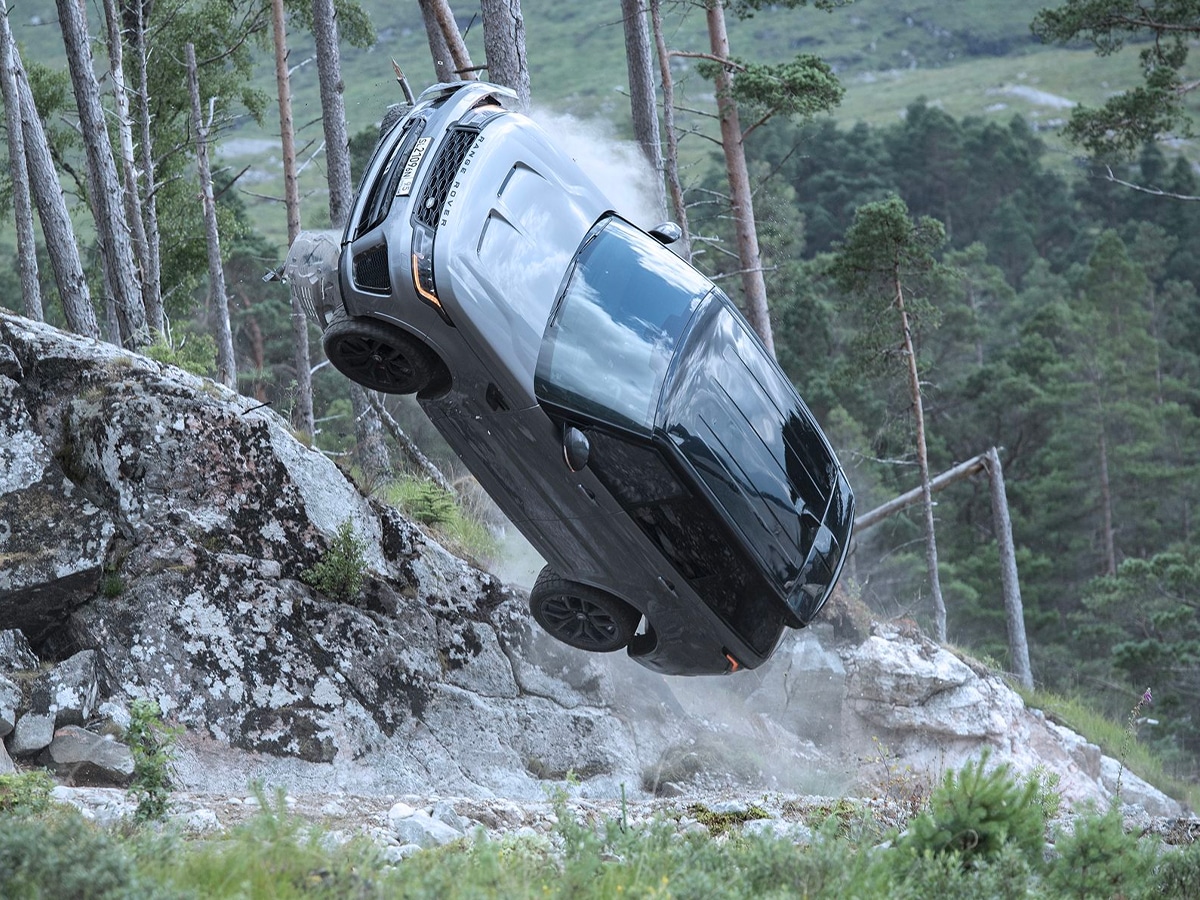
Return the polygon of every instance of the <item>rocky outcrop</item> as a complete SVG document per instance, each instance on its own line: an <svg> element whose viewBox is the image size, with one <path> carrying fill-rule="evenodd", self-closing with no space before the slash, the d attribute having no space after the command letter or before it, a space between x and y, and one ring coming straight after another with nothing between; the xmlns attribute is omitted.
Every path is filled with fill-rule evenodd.
<svg viewBox="0 0 1200 900"><path fill-rule="evenodd" d="M677 796L698 787L841 793L868 781L879 756L928 783L985 747L1027 772L1040 765L1058 773L1069 799L1133 798L1157 814L1171 814L1171 802L1068 731L1030 710L1001 682L916 635L884 630L840 651L827 627L790 634L768 665L728 679L663 679L618 656L588 656L555 643L531 626L522 592L452 556L400 513L363 495L326 456L297 442L277 414L220 386L116 348L0 312L0 739L0 773L18 763L54 766L74 783L122 781L129 767L119 743L107 737L128 725L131 701L149 698L184 729L175 771L179 787L237 793L253 778L303 793L542 798L545 779L579 778L582 797L641 791ZM326 596L305 580L347 524L363 544L366 586L347 602ZM389 825L417 844L449 835L454 820L414 804L411 815L396 807Z"/></svg>
<svg viewBox="0 0 1200 900"><path fill-rule="evenodd" d="M1143 809L1152 816L1179 816L1182 806L1069 729L1048 720L1041 711L1028 709L1021 697L999 678L971 665L928 639L901 628L877 626L876 633L847 654L845 724L847 745L861 748L875 746L873 763L889 771L880 781L918 780L928 785L988 749L995 764L1007 763L1018 773L1030 774L1039 771L1056 776L1058 792L1071 803L1094 802L1103 806L1114 799Z"/></svg>

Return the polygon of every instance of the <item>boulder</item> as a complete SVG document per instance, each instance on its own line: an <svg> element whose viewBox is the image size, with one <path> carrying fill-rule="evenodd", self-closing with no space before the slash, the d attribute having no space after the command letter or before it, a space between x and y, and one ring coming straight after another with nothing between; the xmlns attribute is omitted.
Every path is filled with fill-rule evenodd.
<svg viewBox="0 0 1200 900"><path fill-rule="evenodd" d="M116 741L111 735L98 735L74 725L67 725L55 731L47 753L51 768L59 775L68 778L73 784L98 785L122 785L128 783L134 772L134 761L130 748Z"/></svg>
<svg viewBox="0 0 1200 900"><path fill-rule="evenodd" d="M97 654L94 650L84 650L71 656L37 678L32 685L29 708L36 713L54 713L56 726L69 725L81 725L90 718L97 704L100 690Z"/></svg>
<svg viewBox="0 0 1200 900"><path fill-rule="evenodd" d="M8 750L14 757L23 757L38 753L46 748L54 738L55 714L51 712L26 712L19 716L12 732L7 739Z"/></svg>
<svg viewBox="0 0 1200 900"><path fill-rule="evenodd" d="M0 743L0 775L11 774L15 772L15 766L2 741Z"/></svg>
<svg viewBox="0 0 1200 900"><path fill-rule="evenodd" d="M11 733L15 725L19 708L22 701L22 691L19 685L7 676L0 674L0 739Z"/></svg>

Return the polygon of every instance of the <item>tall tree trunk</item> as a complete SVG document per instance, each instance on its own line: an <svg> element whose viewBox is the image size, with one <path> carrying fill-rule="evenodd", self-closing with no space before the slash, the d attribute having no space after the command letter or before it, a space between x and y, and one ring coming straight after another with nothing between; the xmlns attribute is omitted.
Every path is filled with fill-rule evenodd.
<svg viewBox="0 0 1200 900"><path fill-rule="evenodd" d="M1030 663L1016 560L1016 556L1002 467L998 451L994 446L987 455L992 511L1001 564L1001 580L1005 603L1006 622L1009 648L1014 673L1021 684L1031 690L1034 686Z"/></svg>
<svg viewBox="0 0 1200 900"><path fill-rule="evenodd" d="M653 71L653 59L646 16L646 0L621 0L630 91L631 114L635 138L645 158L655 173L655 205L660 215L666 210L666 198L663 177L663 160L659 129Z"/></svg>
<svg viewBox="0 0 1200 900"><path fill-rule="evenodd" d="M472 80L476 78L476 73L467 49L447 0L422 0L423 5L428 4L431 14L439 29L450 53L453 72L462 80Z"/></svg>
<svg viewBox="0 0 1200 900"><path fill-rule="evenodd" d="M314 33L326 147L330 221L335 229L343 227L352 211L353 197L350 175L349 154L341 71L339 41L333 0L313 0ZM350 392L355 420L360 465L369 479L393 472L382 436L383 428L377 413L371 408L364 391L359 385L351 383Z"/></svg>
<svg viewBox="0 0 1200 900"><path fill-rule="evenodd" d="M457 73L452 54L439 20L436 5L432 0L418 0L422 15L433 62L436 82L449 82L461 80L462 76Z"/></svg>
<svg viewBox="0 0 1200 900"><path fill-rule="evenodd" d="M673 79L670 69L670 55L666 46L661 17L661 0L649 0L652 25L660 71L663 100L663 125L666 141L665 172L675 218L683 233L680 243L681 256L691 261L691 240L686 207L682 185L679 178L678 155L678 138L674 123L674 92Z"/></svg>
<svg viewBox="0 0 1200 900"><path fill-rule="evenodd" d="M40 116L35 106L30 86L15 45L10 42L13 52L13 66L20 107L22 133L25 139L26 160L32 193L41 220L43 234L67 324L73 332L96 339L100 339L100 331L80 258L73 225L69 215Z"/></svg>
<svg viewBox="0 0 1200 900"><path fill-rule="evenodd" d="M283 0L272 0L272 18L284 178L285 203L289 246L294 242L300 230L301 222L289 73L287 38ZM301 432L311 438L315 433L308 321L295 295L289 290L297 390L296 403L297 426Z"/></svg>
<svg viewBox="0 0 1200 900"><path fill-rule="evenodd" d="M774 355L774 345L757 237L752 195L737 105L732 94L732 83L729 72L724 66L718 66L715 86L725 162L730 190L732 213L735 225L746 317L769 352ZM712 54L723 61L729 59L729 45L725 22L723 0L706 0L706 15Z"/></svg>
<svg viewBox="0 0 1200 900"><path fill-rule="evenodd" d="M110 74L114 101L116 130L120 152L120 169L124 187L123 196L124 208L131 231L132 245L140 275L140 287L147 322L152 338L164 334L164 324L161 299L146 290L149 267L147 240L138 185L133 136L133 126L124 66L124 40L122 32L122 20L114 0L103 0Z"/></svg>
<svg viewBox="0 0 1200 900"><path fill-rule="evenodd" d="M204 213L209 274L211 307L216 321L217 363L217 380L228 387L236 389L237 376L230 323L229 307L222 263L216 209L208 157L208 138L210 122L205 122L202 110L194 45L190 42L185 45L185 55L196 145L197 162Z"/></svg>
<svg viewBox="0 0 1200 900"><path fill-rule="evenodd" d="M530 104L530 83L526 51L525 28L521 11L520 0L482 0L482 14L484 29L484 46L489 80L508 87L516 92L521 110L528 111Z"/></svg>
<svg viewBox="0 0 1200 900"><path fill-rule="evenodd" d="M148 318L161 317L160 325L165 333L168 325L162 292L161 277L161 244L157 213L156 165L153 150L151 101L149 91L147 31L148 6L154 0L127 0L126 17L131 24L133 58L137 71L137 87L135 93L139 134L138 160L141 169L140 196L146 244L145 249L146 270L143 274L143 289Z"/></svg>
<svg viewBox="0 0 1200 900"><path fill-rule="evenodd" d="M22 290L22 312L29 318L39 321L44 319L37 262L36 241L28 173L25 155L25 145L14 61L15 46L8 18L8 11L5 0L0 0L0 91L4 101L17 243L17 261Z"/></svg>
<svg viewBox="0 0 1200 900"><path fill-rule="evenodd" d="M80 121L81 132L86 154L90 200L105 269L120 319L123 343L134 348L143 346L150 341L143 298L133 263L134 258L125 211L120 199L122 195L98 85L94 72L85 9L79 0L55 0Z"/></svg>
<svg viewBox="0 0 1200 900"><path fill-rule="evenodd" d="M908 369L909 385L915 421L917 456L921 479L922 501L926 539L926 559L934 608L937 641L945 643L946 639L946 611L940 584L932 492L928 460L924 415L915 350L899 274L895 275L895 305L899 313L902 333L903 347Z"/></svg>
<svg viewBox="0 0 1200 900"><path fill-rule="evenodd" d="M1116 552L1115 548L1113 507L1108 459L1107 439L1102 406L1099 410L1098 458L1103 524L1102 540L1105 560L1105 574L1111 576L1116 575Z"/></svg>

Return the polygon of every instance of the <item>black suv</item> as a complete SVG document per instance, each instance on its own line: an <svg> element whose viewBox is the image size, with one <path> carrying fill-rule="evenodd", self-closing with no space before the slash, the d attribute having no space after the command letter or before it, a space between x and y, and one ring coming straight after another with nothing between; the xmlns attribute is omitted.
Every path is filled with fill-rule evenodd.
<svg viewBox="0 0 1200 900"><path fill-rule="evenodd" d="M337 369L371 390L414 394L432 422L507 516L547 561L530 594L531 612L551 635L582 650L626 652L645 666L668 674L709 674L756 667L770 656L786 626L803 627L820 611L842 569L853 521L853 490L811 413L726 294L667 248L674 225L643 232L613 212L605 196L535 123L506 107L512 94L486 82L462 82L431 87L381 139L362 181L351 218L340 241L315 232L298 237L285 264L285 278L324 331L324 350Z"/></svg>

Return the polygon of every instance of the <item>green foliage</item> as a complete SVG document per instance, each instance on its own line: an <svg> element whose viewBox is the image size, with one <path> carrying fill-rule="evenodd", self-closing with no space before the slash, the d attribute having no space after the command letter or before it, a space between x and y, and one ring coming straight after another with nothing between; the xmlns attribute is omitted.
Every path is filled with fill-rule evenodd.
<svg viewBox="0 0 1200 900"><path fill-rule="evenodd" d="M750 63L734 58L729 64L736 74L733 80L733 97L739 105L743 104L760 116L758 125L777 114L807 118L836 107L844 95L844 90L830 66L822 59L810 54L800 54L792 61L779 64ZM696 67L702 77L712 79L717 73L717 63L706 61Z"/></svg>
<svg viewBox="0 0 1200 900"><path fill-rule="evenodd" d="M133 856L110 834L91 825L71 810L55 817L7 819L0 828L0 895L9 900L39 900L44 897L59 900L134 900L138 898L166 898L174 895L152 887L137 870Z"/></svg>
<svg viewBox="0 0 1200 900"><path fill-rule="evenodd" d="M1144 84L1114 96L1098 109L1082 107L1073 111L1068 134L1096 155L1129 154L1169 133L1188 138L1194 133L1184 97L1195 85L1188 87L1184 74L1190 42L1200 35L1200 3L1195 0L1162 0L1148 5L1137 0L1070 0L1059 7L1040 11L1033 23L1033 32L1044 40L1065 43L1082 38L1091 43L1100 56L1119 52L1128 41L1144 45L1139 55Z"/></svg>
<svg viewBox="0 0 1200 900"><path fill-rule="evenodd" d="M348 519L341 524L321 560L302 574L302 580L333 599L345 602L358 598L366 579L365 542L358 536L352 521Z"/></svg>
<svg viewBox="0 0 1200 900"><path fill-rule="evenodd" d="M216 342L210 334L184 331L178 339L171 341L161 336L157 341L142 350L145 355L159 362L176 366L198 376L209 376L214 372L216 363Z"/></svg>
<svg viewBox="0 0 1200 900"><path fill-rule="evenodd" d="M385 501L402 509L407 515L427 526L452 549L477 560L486 561L495 559L499 552L497 541L478 510L462 505L451 495L431 481L417 478L400 478L388 484L381 493Z"/></svg>
<svg viewBox="0 0 1200 900"><path fill-rule="evenodd" d="M24 816L41 814L49 808L51 792L54 786L53 780L44 771L31 771L23 773L14 772L0 775L0 815Z"/></svg>
<svg viewBox="0 0 1200 900"><path fill-rule="evenodd" d="M1098 897L1151 897L1157 893L1152 888L1151 874L1157 860L1157 849L1153 842L1140 840L1136 834L1125 833L1120 809L1115 805L1102 814L1093 813L1075 819L1070 833L1061 832L1056 836L1055 848L1058 858L1047 874L1046 881L1057 897L1087 900Z"/></svg>
<svg viewBox="0 0 1200 900"><path fill-rule="evenodd" d="M968 763L957 773L949 771L930 797L928 810L910 821L907 832L896 844L915 856L953 854L966 865L980 859L993 859L1008 845L1026 856L1031 864L1040 859L1044 838L1045 823L1041 784L1037 778L1026 779L1022 785L1015 779L1007 765L987 767L988 757L986 751L978 761Z"/></svg>
<svg viewBox="0 0 1200 900"><path fill-rule="evenodd" d="M134 771L128 792L138 801L135 816L138 821L162 820L167 812L172 788L171 771L177 739L183 728L169 726L164 723L158 703L145 699L135 699L130 706L130 723L126 731L125 740L134 758Z"/></svg>

